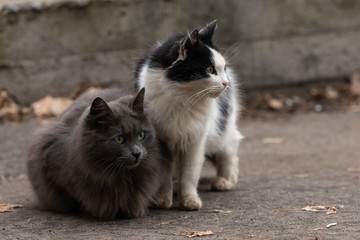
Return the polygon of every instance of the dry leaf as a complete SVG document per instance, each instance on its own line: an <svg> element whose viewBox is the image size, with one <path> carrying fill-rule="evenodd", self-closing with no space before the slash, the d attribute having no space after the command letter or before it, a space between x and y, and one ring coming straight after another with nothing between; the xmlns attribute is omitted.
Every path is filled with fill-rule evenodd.
<svg viewBox="0 0 360 240"><path fill-rule="evenodd" d="M0 203L0 212L10 212L15 208L20 208L24 206L18 204L4 203Z"/></svg>
<svg viewBox="0 0 360 240"><path fill-rule="evenodd" d="M325 212L327 214L332 214L337 213L337 212L339 209L345 207L342 205L340 205L335 207L325 206L307 206L301 209L302 211L319 212Z"/></svg>
<svg viewBox="0 0 360 240"><path fill-rule="evenodd" d="M159 224L158 225L158 226L162 225L166 225L176 222L176 220L171 220L169 221L163 222Z"/></svg>
<svg viewBox="0 0 360 240"><path fill-rule="evenodd" d="M0 96L0 119L6 119L10 120L19 121L22 119L22 112L21 107L14 102L9 96L9 94L5 91L1 91Z"/></svg>
<svg viewBox="0 0 360 240"><path fill-rule="evenodd" d="M326 98L331 99L337 99L339 96L339 92L332 87L331 86L327 86L325 89L325 94Z"/></svg>
<svg viewBox="0 0 360 240"><path fill-rule="evenodd" d="M262 142L265 144L281 144L285 142L285 139L283 138L263 138Z"/></svg>
<svg viewBox="0 0 360 240"><path fill-rule="evenodd" d="M350 80L350 91L352 94L352 95L356 96L360 96L360 70L356 71L351 75Z"/></svg>
<svg viewBox="0 0 360 240"><path fill-rule="evenodd" d="M229 210L214 210L214 213L230 213L233 211Z"/></svg>
<svg viewBox="0 0 360 240"><path fill-rule="evenodd" d="M360 168L348 168L347 171L353 173L360 173Z"/></svg>
<svg viewBox="0 0 360 240"><path fill-rule="evenodd" d="M206 230L204 231L187 231L175 233L172 235L179 236L185 236L189 238L205 236L213 235L214 233L210 230Z"/></svg>
<svg viewBox="0 0 360 240"><path fill-rule="evenodd" d="M59 116L62 112L66 110L72 102L72 100L67 98L55 98L48 95L47 96L32 104L32 107L36 116L41 117L55 116Z"/></svg>
<svg viewBox="0 0 360 240"><path fill-rule="evenodd" d="M336 221L335 223L331 223L326 226L326 228L329 228L337 225Z"/></svg>
<svg viewBox="0 0 360 240"><path fill-rule="evenodd" d="M317 99L321 99L325 97L326 94L324 90L322 89L315 88L311 88L310 90L310 94L314 97L313 98Z"/></svg>
<svg viewBox="0 0 360 240"><path fill-rule="evenodd" d="M275 110L279 110L283 108L284 105L282 101L278 99L272 98L268 100L268 105L271 109Z"/></svg>

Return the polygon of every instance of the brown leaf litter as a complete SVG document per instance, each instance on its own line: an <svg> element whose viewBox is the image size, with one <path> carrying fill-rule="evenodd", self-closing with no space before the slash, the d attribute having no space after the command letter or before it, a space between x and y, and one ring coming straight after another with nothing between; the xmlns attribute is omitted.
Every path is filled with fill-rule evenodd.
<svg viewBox="0 0 360 240"><path fill-rule="evenodd" d="M22 208L23 206L19 204L4 203L0 203L0 213L6 212L10 212L15 208Z"/></svg>
<svg viewBox="0 0 360 240"><path fill-rule="evenodd" d="M224 213L225 214L232 213L232 211L230 210L226 210L216 209L215 208L214 213Z"/></svg>
<svg viewBox="0 0 360 240"><path fill-rule="evenodd" d="M31 105L36 116L42 118L40 117L45 117L58 116L69 107L69 106L72 102L72 100L68 98L55 98L51 96L47 95L47 96L39 100Z"/></svg>
<svg viewBox="0 0 360 240"><path fill-rule="evenodd" d="M168 221L165 221L158 224L155 226L161 226L171 224L176 222L176 220L172 220Z"/></svg>
<svg viewBox="0 0 360 240"><path fill-rule="evenodd" d="M189 238L198 237L213 235L214 235L213 231L209 230L204 230L206 231L185 231L181 232L173 233L173 235L178 236L185 236Z"/></svg>
<svg viewBox="0 0 360 240"><path fill-rule="evenodd" d="M347 171L353 173L360 173L360 168L348 168Z"/></svg>
<svg viewBox="0 0 360 240"><path fill-rule="evenodd" d="M9 95L5 90L2 90L0 94L0 120L5 119L15 121L19 121L21 120L23 115L22 112L22 108L17 104L15 102Z"/></svg>
<svg viewBox="0 0 360 240"><path fill-rule="evenodd" d="M349 88L352 95L360 97L360 70L357 70L351 75L350 80L350 86Z"/></svg>
<svg viewBox="0 0 360 240"><path fill-rule="evenodd" d="M344 207L343 205L333 206L324 206L321 205L317 206L307 206L301 209L303 211L307 211L319 213L320 212L325 212L325 214L334 214L338 212L338 210Z"/></svg>

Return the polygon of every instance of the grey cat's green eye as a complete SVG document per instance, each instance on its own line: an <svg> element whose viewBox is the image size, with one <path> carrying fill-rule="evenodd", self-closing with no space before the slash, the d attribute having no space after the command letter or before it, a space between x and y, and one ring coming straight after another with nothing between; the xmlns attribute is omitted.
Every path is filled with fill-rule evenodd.
<svg viewBox="0 0 360 240"><path fill-rule="evenodd" d="M115 141L119 144L123 144L125 141L124 137L120 136L116 136L118 137L115 137Z"/></svg>
<svg viewBox="0 0 360 240"><path fill-rule="evenodd" d="M145 137L145 132L141 132L138 136L138 140L142 141Z"/></svg>
<svg viewBox="0 0 360 240"><path fill-rule="evenodd" d="M210 66L206 68L207 72L211 74L215 74L215 70L214 67Z"/></svg>

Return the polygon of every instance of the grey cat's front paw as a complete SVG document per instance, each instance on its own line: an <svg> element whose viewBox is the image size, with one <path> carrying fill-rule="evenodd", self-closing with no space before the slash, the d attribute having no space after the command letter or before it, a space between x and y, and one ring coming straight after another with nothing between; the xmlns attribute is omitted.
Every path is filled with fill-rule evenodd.
<svg viewBox="0 0 360 240"><path fill-rule="evenodd" d="M235 184L230 181L229 181L222 177L217 177L214 181L211 186L211 189L214 191L228 191L233 189L235 185Z"/></svg>
<svg viewBox="0 0 360 240"><path fill-rule="evenodd" d="M190 196L186 196L181 199L179 205L180 209L184 210L188 210L190 211L194 210L198 210L202 207L202 203L200 198L198 196L192 195L188 195Z"/></svg>
<svg viewBox="0 0 360 240"><path fill-rule="evenodd" d="M172 199L166 196L157 196L156 201L157 205L159 208L163 208L167 209L171 207L172 205Z"/></svg>

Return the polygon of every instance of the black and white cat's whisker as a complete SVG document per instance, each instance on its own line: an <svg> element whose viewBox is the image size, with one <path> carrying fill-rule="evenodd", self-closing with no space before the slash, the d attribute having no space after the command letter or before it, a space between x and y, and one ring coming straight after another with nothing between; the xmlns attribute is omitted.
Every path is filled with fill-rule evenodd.
<svg viewBox="0 0 360 240"><path fill-rule="evenodd" d="M188 109L190 110L192 106L194 106L196 102L200 101L201 99L210 93L212 92L208 89L205 89L201 91L197 93L196 93L189 98L186 105L187 105Z"/></svg>
<svg viewBox="0 0 360 240"><path fill-rule="evenodd" d="M206 89L205 89L198 93L199 94L193 94L196 95L196 96L192 98L190 102L186 105L188 105L188 110L190 110L195 104L208 95L214 94L218 92L219 90L219 88L217 87L211 87Z"/></svg>
<svg viewBox="0 0 360 240"><path fill-rule="evenodd" d="M190 109L198 102L206 96L212 93L209 91L208 91L206 92L201 95L200 95L195 99L188 105L188 110L192 110Z"/></svg>
<svg viewBox="0 0 360 240"><path fill-rule="evenodd" d="M226 60L228 65L230 65L238 63L239 60L237 60L240 53L240 45L245 43L240 42L238 43L236 43L229 47L227 51L224 54L224 56ZM236 61L233 61L234 60Z"/></svg>
<svg viewBox="0 0 360 240"><path fill-rule="evenodd" d="M200 91L195 93L196 94L191 95L187 101L187 104L191 103L193 100L194 99L196 98L200 95L209 90L207 89L207 88Z"/></svg>
<svg viewBox="0 0 360 240"><path fill-rule="evenodd" d="M224 55L227 62L228 63L230 63L232 59L233 59L239 55L239 48L237 47L232 48L234 49L229 49L229 51L227 51Z"/></svg>
<svg viewBox="0 0 360 240"><path fill-rule="evenodd" d="M206 88L192 95L189 99L189 100L193 100L192 99L197 97L202 94L206 93L207 95L207 92L217 90L219 90L219 87L213 86L212 87Z"/></svg>

